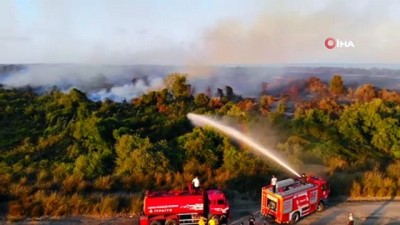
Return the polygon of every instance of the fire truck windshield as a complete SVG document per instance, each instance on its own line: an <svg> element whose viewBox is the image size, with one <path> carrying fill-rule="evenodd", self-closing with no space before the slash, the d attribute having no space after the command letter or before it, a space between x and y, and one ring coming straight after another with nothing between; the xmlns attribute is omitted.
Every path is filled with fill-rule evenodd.
<svg viewBox="0 0 400 225"><path fill-rule="evenodd" d="M222 205L226 204L224 199L218 199L217 202L218 205Z"/></svg>

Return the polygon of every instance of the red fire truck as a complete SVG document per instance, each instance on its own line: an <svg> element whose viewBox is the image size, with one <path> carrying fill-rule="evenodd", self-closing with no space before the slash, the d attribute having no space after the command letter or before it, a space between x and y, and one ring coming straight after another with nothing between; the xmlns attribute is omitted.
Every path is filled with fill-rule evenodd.
<svg viewBox="0 0 400 225"><path fill-rule="evenodd" d="M299 178L294 179L290 178L283 180L277 182L275 193L273 190L273 186L269 185L262 188L261 213L267 221L271 221L282 224L283 223L294 223L298 222L300 218L316 211L324 211L330 191L327 181L318 177L308 176L303 180Z"/></svg>
<svg viewBox="0 0 400 225"><path fill-rule="evenodd" d="M169 191L147 192L144 199L143 208L143 215L141 216L139 225L183 225L198 224L200 217L208 218L212 216L216 217L217 219L224 214L228 219L229 209L229 204L224 193L218 190L196 191L190 189L183 191Z"/></svg>

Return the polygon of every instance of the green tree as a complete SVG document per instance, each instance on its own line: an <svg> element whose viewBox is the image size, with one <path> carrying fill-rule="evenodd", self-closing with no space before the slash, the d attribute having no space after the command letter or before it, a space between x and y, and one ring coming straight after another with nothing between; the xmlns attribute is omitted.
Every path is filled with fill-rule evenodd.
<svg viewBox="0 0 400 225"><path fill-rule="evenodd" d="M191 86L186 82L187 80L187 74L174 73L169 75L165 78L164 82L166 86L172 93L176 100L185 100L190 97L191 97L192 93L191 92Z"/></svg>

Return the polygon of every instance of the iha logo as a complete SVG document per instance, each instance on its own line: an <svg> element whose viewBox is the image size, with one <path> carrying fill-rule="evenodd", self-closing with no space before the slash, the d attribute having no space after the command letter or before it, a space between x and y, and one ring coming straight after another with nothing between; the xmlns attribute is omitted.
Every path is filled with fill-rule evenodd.
<svg viewBox="0 0 400 225"><path fill-rule="evenodd" d="M325 44L326 48L330 49L337 48L355 48L355 46L353 42L351 41L343 41L339 39L336 39L332 37L330 37L325 40Z"/></svg>

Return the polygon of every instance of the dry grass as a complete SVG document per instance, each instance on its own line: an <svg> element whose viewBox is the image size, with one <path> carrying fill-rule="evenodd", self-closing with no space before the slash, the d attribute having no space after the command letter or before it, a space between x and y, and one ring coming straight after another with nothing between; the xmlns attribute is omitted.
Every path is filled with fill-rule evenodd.
<svg viewBox="0 0 400 225"><path fill-rule="evenodd" d="M10 187L9 193L11 197L18 198L24 198L32 193L33 189L33 187L31 186L20 184L11 184Z"/></svg>
<svg viewBox="0 0 400 225"><path fill-rule="evenodd" d="M8 212L7 219L12 222L24 219L26 214L24 210L24 208L22 204L16 201L13 201L8 204Z"/></svg>
<svg viewBox="0 0 400 225"><path fill-rule="evenodd" d="M361 197L375 197L379 198L388 197L392 197L396 196L398 188L398 184L396 182L393 178L389 177L384 173L376 170L371 171L366 171L358 181L354 181L350 191L350 197L356 198Z"/></svg>
<svg viewBox="0 0 400 225"><path fill-rule="evenodd" d="M83 179L83 176L78 174L73 174L75 175L68 176L62 183L62 189L63 193L71 193L84 191L87 187L88 186L87 182Z"/></svg>
<svg viewBox="0 0 400 225"><path fill-rule="evenodd" d="M334 173L339 172L346 171L349 167L349 165L347 161L339 157L331 157L325 160L325 164L327 167L327 172L329 176L332 176Z"/></svg>
<svg viewBox="0 0 400 225"><path fill-rule="evenodd" d="M115 196L103 196L99 199L101 200L93 207L93 214L95 215L106 216L110 216L118 212L119 200L119 198Z"/></svg>
<svg viewBox="0 0 400 225"><path fill-rule="evenodd" d="M113 177L109 175L110 176L103 176L96 179L94 183L94 188L101 191L108 191L112 189L114 184L114 179Z"/></svg>

